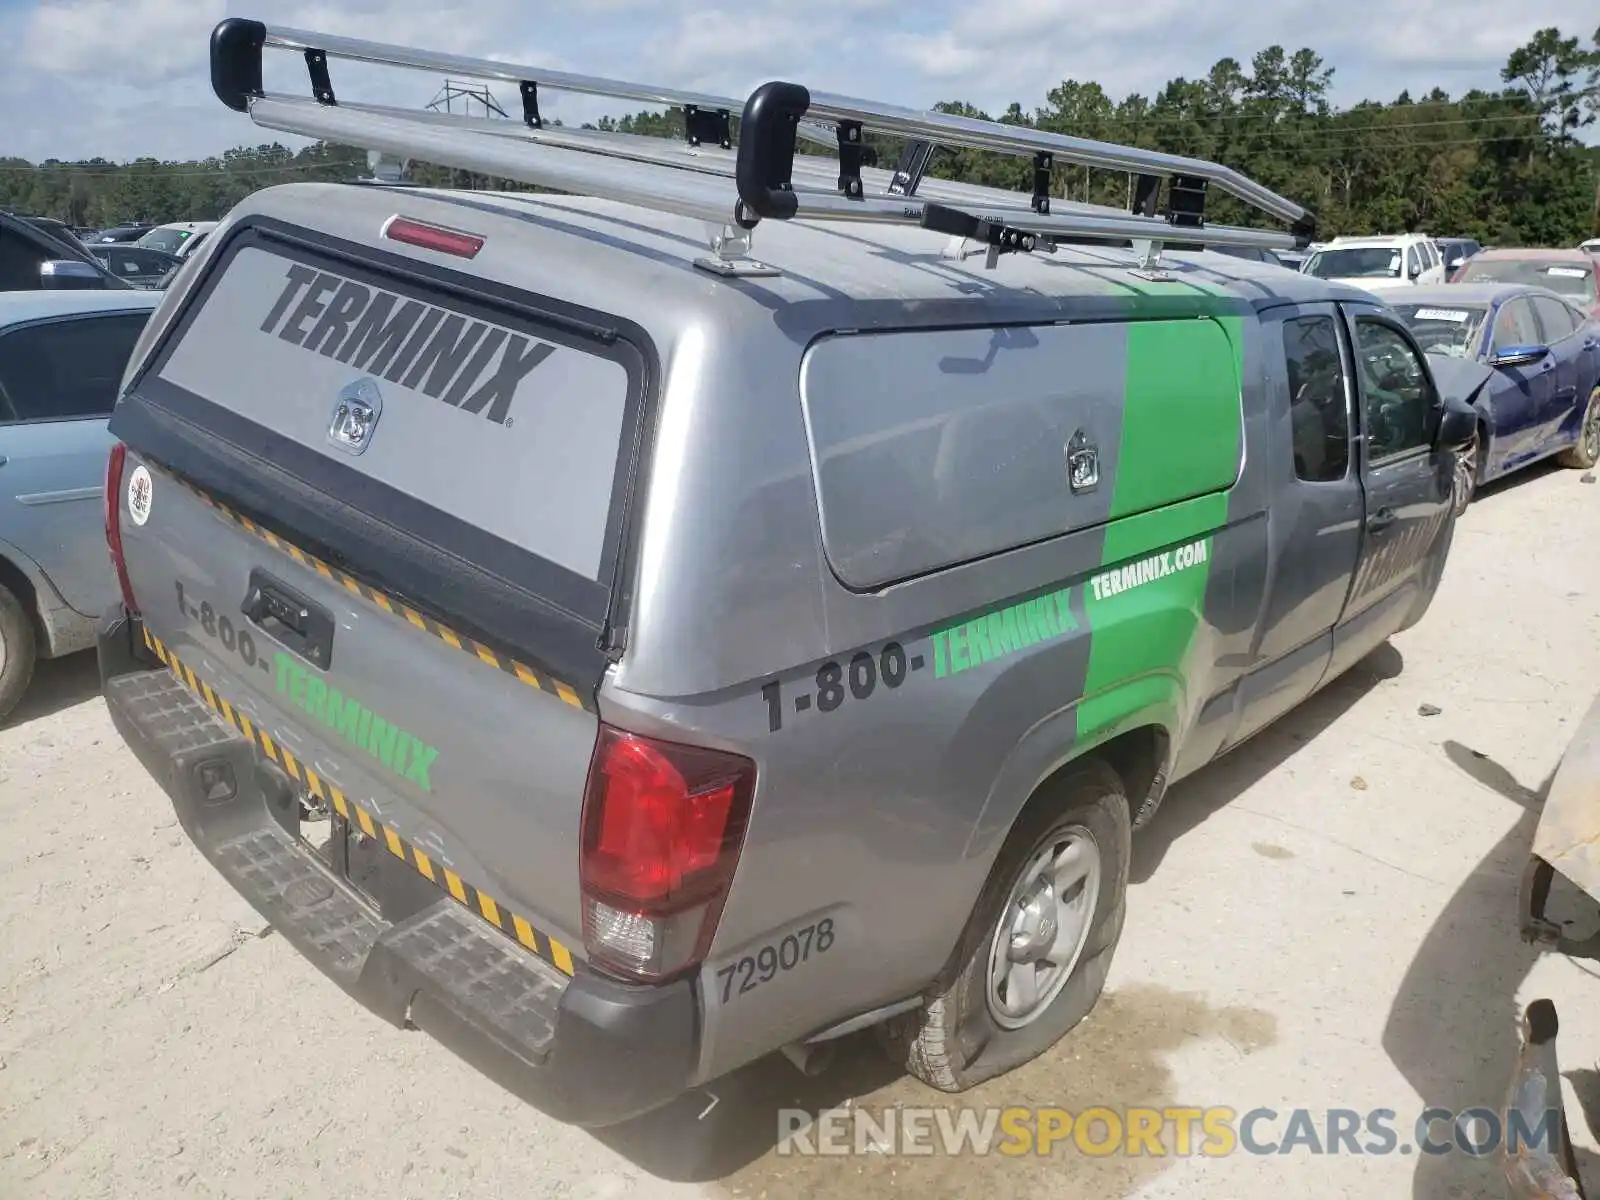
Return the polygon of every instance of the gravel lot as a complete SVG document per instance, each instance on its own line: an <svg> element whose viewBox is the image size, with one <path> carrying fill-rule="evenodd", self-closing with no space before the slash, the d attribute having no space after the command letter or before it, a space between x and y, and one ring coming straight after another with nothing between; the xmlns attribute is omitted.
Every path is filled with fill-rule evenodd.
<svg viewBox="0 0 1600 1200"><path fill-rule="evenodd" d="M120 744L99 700L90 656L43 666L36 689L0 737L0 1195L8 1197L562 1197L1042 1196L1503 1197L1493 1162L1411 1155L1056 1159L794 1158L774 1154L777 1107L954 1103L891 1075L866 1047L848 1046L830 1074L808 1081L780 1060L718 1085L716 1107L703 1094L601 1138L556 1124L507 1095L422 1036L394 1030L358 1008L268 930L188 845L162 795ZM1137 848L1128 927L1103 1005L1065 1046L967 1102L1394 1109L1404 1130L1424 1106L1499 1105L1508 1076L1518 1002L1548 994L1563 1011L1568 1098L1600 1108L1600 1061L1600 983L1573 962L1534 956L1514 935L1516 888L1545 785L1600 672L1600 489L1549 468L1487 491L1462 522L1441 594L1424 622L1224 762L1179 786ZM1573 1135L1592 1150L1597 1142L1574 1106Z"/></svg>

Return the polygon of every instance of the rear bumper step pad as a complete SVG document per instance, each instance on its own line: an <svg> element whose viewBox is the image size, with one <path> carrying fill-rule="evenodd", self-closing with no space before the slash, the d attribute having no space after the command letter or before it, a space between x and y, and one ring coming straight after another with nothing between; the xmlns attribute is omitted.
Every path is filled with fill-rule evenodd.
<svg viewBox="0 0 1600 1200"><path fill-rule="evenodd" d="M590 971L561 946L565 970L555 962L559 945L423 855L437 889L437 900L386 912L357 893L274 816L287 776L323 797L390 852L375 857L414 889L422 870L414 848L306 768L176 658L170 649L116 609L100 625L99 656L106 701L114 723L138 758L169 795L185 831L211 863L290 943L361 1003L397 1026L421 1028L514 1093L565 1121L594 1127L626 1120L671 1100L689 1086L697 1059L698 1017L692 985L686 980L654 988L623 984ZM161 656L165 669L151 665L151 655Z"/></svg>
<svg viewBox="0 0 1600 1200"><path fill-rule="evenodd" d="M575 972L571 952L559 941L538 931L530 922L462 879L456 872L440 864L346 796L338 786L298 761L267 729L253 723L216 692L146 629L143 634L146 645L197 698L215 715L253 744L266 759L284 770L294 783L331 807L367 837L383 843L391 854L486 920L569 977Z"/></svg>

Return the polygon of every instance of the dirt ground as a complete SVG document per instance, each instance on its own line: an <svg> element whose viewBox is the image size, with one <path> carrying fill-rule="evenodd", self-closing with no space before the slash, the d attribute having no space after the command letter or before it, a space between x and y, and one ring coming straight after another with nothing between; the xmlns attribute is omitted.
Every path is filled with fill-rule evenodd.
<svg viewBox="0 0 1600 1200"><path fill-rule="evenodd" d="M93 661L83 657L42 667L36 689L0 737L0 1197L542 1198L996 1196L1503 1197L1493 1161L1401 1153L1200 1157L800 1158L775 1153L778 1107L956 1103L895 1076L864 1045L847 1044L831 1073L808 1081L781 1060L764 1064L645 1120L598 1136L556 1124L506 1094L421 1035L400 1032L365 1014L268 930L188 845L160 792L120 744L98 699ZM1518 1003L1550 995L1565 1016L1561 1047L1576 1140L1594 1149L1581 1106L1600 1107L1600 980L1566 959L1537 957L1514 935L1516 889L1545 785L1600 673L1600 492L1575 472L1545 469L1487 491L1462 522L1440 596L1424 622L1222 763L1177 787L1137 847L1127 929L1103 1003L1073 1037L1035 1064L966 1098L966 1104L1159 1105L1394 1110L1403 1135L1424 1107L1499 1106L1508 1076Z"/></svg>

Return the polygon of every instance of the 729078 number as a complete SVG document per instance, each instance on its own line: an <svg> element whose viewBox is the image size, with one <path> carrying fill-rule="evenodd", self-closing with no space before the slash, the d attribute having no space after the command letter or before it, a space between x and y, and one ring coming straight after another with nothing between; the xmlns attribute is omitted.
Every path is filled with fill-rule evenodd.
<svg viewBox="0 0 1600 1200"><path fill-rule="evenodd" d="M830 917L812 925L807 926L759 949L756 953L744 956L717 971L716 978L722 983L721 1002L727 1005L735 995L743 995L774 979L781 972L791 970L810 959L813 951L820 955L827 952L835 941L834 922Z"/></svg>

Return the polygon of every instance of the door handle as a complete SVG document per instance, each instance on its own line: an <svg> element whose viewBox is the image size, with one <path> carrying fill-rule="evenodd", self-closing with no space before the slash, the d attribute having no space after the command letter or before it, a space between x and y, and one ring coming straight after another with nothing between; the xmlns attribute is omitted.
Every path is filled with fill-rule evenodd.
<svg viewBox="0 0 1600 1200"><path fill-rule="evenodd" d="M1397 518L1393 510L1388 507L1382 507L1368 517L1366 524L1368 531L1376 533L1384 530L1394 524Z"/></svg>
<svg viewBox="0 0 1600 1200"><path fill-rule="evenodd" d="M299 592L257 568L250 573L247 594L240 611L251 622L280 641L290 650L324 671L330 668L334 624L331 613Z"/></svg>

